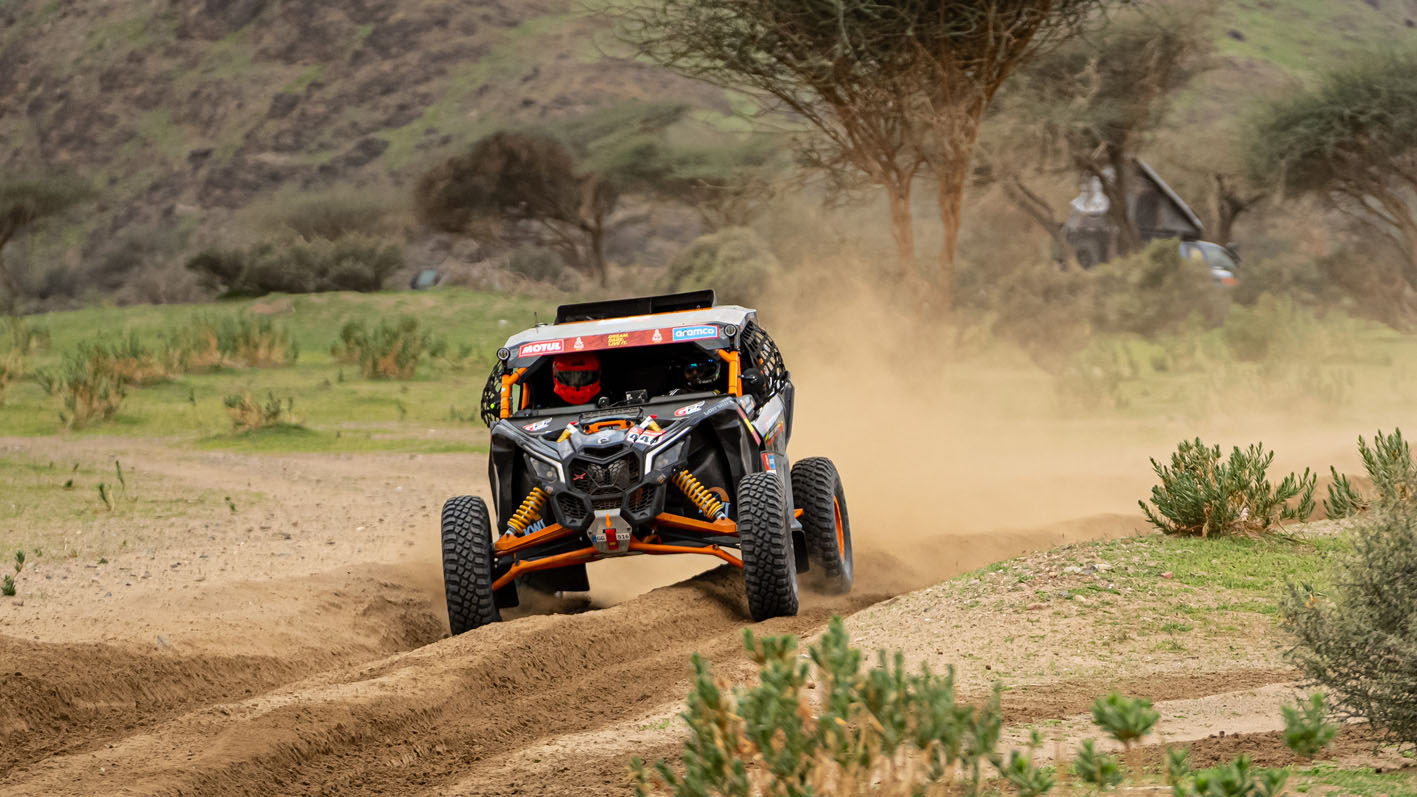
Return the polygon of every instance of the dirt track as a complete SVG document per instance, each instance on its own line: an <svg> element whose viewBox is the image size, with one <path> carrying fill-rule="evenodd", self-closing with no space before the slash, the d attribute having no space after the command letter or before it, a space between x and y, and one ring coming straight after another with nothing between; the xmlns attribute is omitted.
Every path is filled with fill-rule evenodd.
<svg viewBox="0 0 1417 797"><path fill-rule="evenodd" d="M643 733L644 717L668 716L686 692L692 652L708 654L726 674L747 671L740 644L746 610L738 574L725 568L686 578L702 565L682 558L601 563L592 573L594 604L545 605L497 626L447 639L436 551L436 508L443 498L478 480L486 464L477 456L251 457L178 451L156 444L11 440L3 443L15 455L101 463L119 456L142 496L239 487L265 496L235 515L218 506L203 516L153 519L114 513L80 529L50 528L53 534L125 535L134 527L159 528L161 541L102 565L47 554L24 572L22 603L0 604L5 662L0 672L0 792L8 794L113 793L423 792L601 794L623 783L628 753L672 753L674 733L661 721ZM956 570L1066 539L1124 531L1122 521L1104 519L1100 526L995 534L975 541L944 535L923 570L861 545L857 591L847 598L807 597L801 616L763 624L761 631L811 633L834 613L848 613ZM520 755L548 745L566 766ZM644 745L623 748L638 733Z"/></svg>
<svg viewBox="0 0 1417 797"><path fill-rule="evenodd" d="M408 793L596 795L625 792L627 760L673 755L679 744L675 715L688 688L691 653L703 653L730 679L751 672L740 645L746 610L739 573L726 568L702 572L708 557L641 558L597 563L591 568L592 598L576 602L544 600L498 625L448 639L437 549L436 510L446 496L483 485L486 461L478 455L333 455L251 456L195 452L152 442L93 439L78 441L0 439L0 454L39 461L80 462L100 471L121 457L136 504L3 532L45 542L48 551L22 573L20 599L0 602L0 794L113 793L149 794ZM969 531L904 523L871 498L880 492L859 488L853 506L857 540L857 589L845 599L806 594L801 616L762 623L761 632L812 634L834 613L847 614L867 645L927 634L880 601L987 563L1069 542L1130 534L1139 524L1121 505L1091 505L1108 513L1016 530ZM1128 685L1159 700L1210 695L1240 706L1233 690L1285 683L1293 673L1220 663L1210 675L1189 662ZM1004 708L1014 724L1070 716L1113 683L1045 681L1010 693ZM1061 468L1036 464L1021 490L1036 496ZM1120 464L1108 472L1111 491L1125 498L1140 490ZM995 477L985 470L951 484L962 495ZM1036 501L1009 515L992 503L992 514L1031 518L1046 510ZM870 485L870 475L847 469L847 484ZM239 491L240 510L230 511L220 496Z"/></svg>

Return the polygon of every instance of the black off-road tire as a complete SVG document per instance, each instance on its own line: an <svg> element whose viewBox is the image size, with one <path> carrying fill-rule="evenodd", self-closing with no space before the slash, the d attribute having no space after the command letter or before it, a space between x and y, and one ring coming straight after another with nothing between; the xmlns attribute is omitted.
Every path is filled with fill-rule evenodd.
<svg viewBox="0 0 1417 797"><path fill-rule="evenodd" d="M804 530L812 569L807 575L819 574L813 581L829 594L846 594L852 589L854 571L851 532L844 489L837 469L827 457L813 457L796 462L791 469L792 494L796 509L803 510L800 519Z"/></svg>
<svg viewBox="0 0 1417 797"><path fill-rule="evenodd" d="M500 621L500 615L493 598L494 555L489 516L484 501L479 497L459 496L446 500L442 513L442 540L445 590L451 634L457 635L481 626Z"/></svg>
<svg viewBox="0 0 1417 797"><path fill-rule="evenodd" d="M774 473L757 473L745 476L738 486L738 530L744 567L744 576L750 614L755 622L781 616L796 616L799 604L796 565L783 487Z"/></svg>

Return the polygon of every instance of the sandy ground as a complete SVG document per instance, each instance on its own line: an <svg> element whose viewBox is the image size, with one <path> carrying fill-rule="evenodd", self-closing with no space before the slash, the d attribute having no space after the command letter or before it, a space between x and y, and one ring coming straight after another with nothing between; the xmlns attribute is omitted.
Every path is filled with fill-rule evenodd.
<svg viewBox="0 0 1417 797"><path fill-rule="evenodd" d="M133 491L151 496L242 493L237 512L213 502L153 517L123 507L88 521L0 529L5 545L23 535L50 541L22 573L20 600L0 601L0 794L625 794L627 759L673 755L680 739L676 714L688 687L691 652L705 653L731 679L751 673L740 646L747 610L738 573L682 558L624 560L593 565L590 600L545 603L500 624L448 639L437 549L437 509L449 494L485 491L485 458L475 455L327 455L256 456L198 452L161 443L92 438L79 442L0 438L6 456L104 466L121 457ZM1166 739L1204 739L1222 730L1262 736L1274 730L1275 705L1292 693L1293 676L1271 653L1197 660L1152 655L1123 656L1131 665L1066 661L1039 667L1036 649L1007 642L988 615L966 629L931 625L950 612L928 586L971 567L1075 541L1137 534L1141 522L1125 508L1148 478L1134 463L1093 453L1086 457L1113 497L1079 520L1078 503L967 506L1018 523L1004 530L947 512L928 536L900 505L883 502L872 474L847 464L857 538L857 589L847 597L806 596L800 616L763 623L763 632L814 635L833 614L846 614L856 643L904 648L913 660L961 664L962 690L981 695L996 672L971 666L990 662L1016 676L1004 707L1015 730L1049 719L1070 728L1100 692L1130 686L1157 700L1177 701L1188 720L1165 726ZM1064 440L1020 466L1014 481L1041 497L1074 488ZM142 532L145 541L96 561L61 555L85 534L123 540ZM1048 635L1066 639L1086 617L1050 615ZM975 474L980 488L994 478L991 465ZM951 491L966 495L972 483L962 475Z"/></svg>

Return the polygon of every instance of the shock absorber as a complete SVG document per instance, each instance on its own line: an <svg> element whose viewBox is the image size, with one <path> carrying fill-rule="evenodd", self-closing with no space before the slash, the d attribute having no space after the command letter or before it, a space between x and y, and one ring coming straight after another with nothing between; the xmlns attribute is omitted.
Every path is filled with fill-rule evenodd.
<svg viewBox="0 0 1417 797"><path fill-rule="evenodd" d="M540 518L548 494L539 487L533 487L520 506L513 514L508 521L509 528L519 535L523 534L530 525Z"/></svg>
<svg viewBox="0 0 1417 797"><path fill-rule="evenodd" d="M714 520L719 520L727 517L724 504L702 485L698 479L686 469L678 472L673 478L673 482L696 506L704 516Z"/></svg>

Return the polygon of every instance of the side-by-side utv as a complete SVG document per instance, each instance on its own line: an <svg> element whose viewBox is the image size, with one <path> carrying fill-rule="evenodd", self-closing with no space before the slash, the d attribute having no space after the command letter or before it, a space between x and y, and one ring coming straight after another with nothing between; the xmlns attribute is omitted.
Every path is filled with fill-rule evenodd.
<svg viewBox="0 0 1417 797"><path fill-rule="evenodd" d="M456 634L500 620L499 609L518 605L518 586L549 591L588 591L587 564L610 556L679 554L713 556L743 570L749 610L754 621L798 612L798 574L812 568L827 591L849 592L853 571L851 532L844 491L835 466L826 458L807 458L789 467L787 447L792 425L794 388L777 346L759 324L754 309L715 303L712 290L561 306L554 321L513 335L499 351L481 400L482 417L491 430L490 474L494 515L479 496L449 498L441 512L444 574L451 631Z"/></svg>

